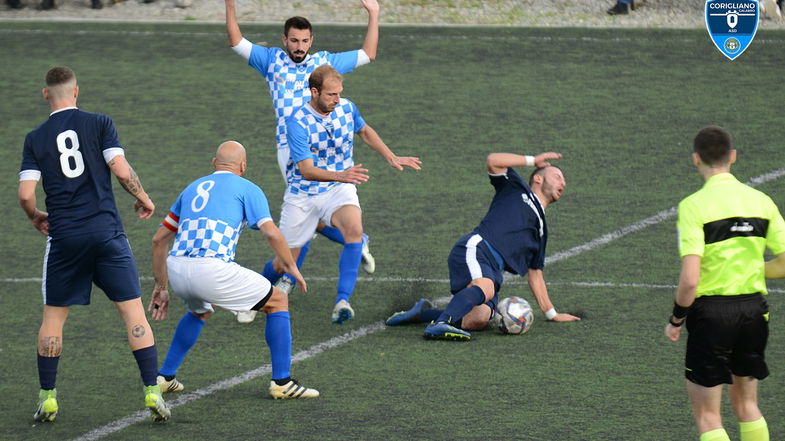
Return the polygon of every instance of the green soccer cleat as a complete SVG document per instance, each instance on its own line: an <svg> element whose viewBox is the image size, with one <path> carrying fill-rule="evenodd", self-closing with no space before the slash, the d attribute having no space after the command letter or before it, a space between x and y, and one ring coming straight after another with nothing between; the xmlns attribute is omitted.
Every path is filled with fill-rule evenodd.
<svg viewBox="0 0 785 441"><path fill-rule="evenodd" d="M282 386L277 385L275 381L271 381L269 391L270 395L275 399L294 399L315 398L319 397L319 392L315 389L307 388L301 385L294 379L290 379L290 381Z"/></svg>
<svg viewBox="0 0 785 441"><path fill-rule="evenodd" d="M184 390L184 385L175 378L171 380L167 380L161 375L157 375L157 383L162 393L179 392Z"/></svg>
<svg viewBox="0 0 785 441"><path fill-rule="evenodd" d="M41 389L39 392L39 397L38 408L34 415L34 420L38 422L51 422L55 421L58 410L58 404L56 398L56 389L46 390Z"/></svg>
<svg viewBox="0 0 785 441"><path fill-rule="evenodd" d="M161 395L161 388L156 384L155 386L145 386L145 407L150 410L153 421L160 422L168 420L171 416L171 412Z"/></svg>

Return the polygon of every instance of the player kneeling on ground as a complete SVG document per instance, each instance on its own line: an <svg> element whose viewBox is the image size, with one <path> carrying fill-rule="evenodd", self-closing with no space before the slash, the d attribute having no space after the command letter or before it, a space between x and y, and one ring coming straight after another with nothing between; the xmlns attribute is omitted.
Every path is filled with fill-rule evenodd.
<svg viewBox="0 0 785 441"><path fill-rule="evenodd" d="M269 392L274 399L319 397L318 390L303 387L290 377L292 339L287 295L274 287L260 274L243 267L233 261L240 233L246 224L262 232L286 271L298 280L301 291L305 292L307 288L281 233L272 221L267 200L261 188L242 177L246 170L246 152L242 145L232 140L220 145L212 162L216 172L192 182L180 195L153 238L153 265L155 285L149 307L155 320L165 320L169 302L168 280L189 309L179 322L163 365L159 372L158 383L164 392L182 391L184 387L175 377L178 368L198 338L207 318L214 312L213 305L233 311L261 311L267 314L265 338L271 352L272 376ZM173 238L175 243L167 255L167 249Z"/></svg>
<svg viewBox="0 0 785 441"><path fill-rule="evenodd" d="M566 185L562 172L558 167L550 165L549 160L561 158L561 154L548 152L535 157L504 153L493 153L487 157L487 167L491 183L496 191L489 210L478 227L455 243L448 260L452 298L445 310L432 309L428 299L421 299L410 310L394 314L385 322L390 326L412 323L429 323L424 332L424 337L429 339L470 340L471 334L467 331L482 330L487 326L495 311L505 270L515 274L527 272L529 286L547 319L561 322L581 320L571 314L557 313L550 300L542 273L548 232L543 209L559 199ZM537 166L527 184L512 168L516 166Z"/></svg>

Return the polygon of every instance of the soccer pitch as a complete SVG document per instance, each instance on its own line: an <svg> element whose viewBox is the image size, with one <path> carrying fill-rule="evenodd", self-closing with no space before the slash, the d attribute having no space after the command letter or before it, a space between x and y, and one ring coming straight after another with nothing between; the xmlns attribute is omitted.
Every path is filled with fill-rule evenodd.
<svg viewBox="0 0 785 441"><path fill-rule="evenodd" d="M785 171L782 70L785 65L785 32L760 32L742 57L731 63L714 48L705 31L642 30L382 27L378 60L345 76L345 93L396 154L421 157L424 170L397 172L359 141L354 156L370 170L371 180L359 188L365 226L378 266L374 276L362 275L352 300L357 319L339 327L330 323L339 248L322 237L315 241L303 270L310 292L290 295L295 359L291 373L323 396L309 401L274 401L268 397L269 355L263 339L264 320L241 326L224 310L212 317L177 375L188 390L165 398L174 406L172 420L159 426L138 412L143 406L138 372L113 305L96 289L92 306L73 308L65 330L58 382L60 413L55 424L35 425L32 420L38 387L34 341L40 322L40 279L44 241L19 210L15 191L24 135L47 118L48 108L40 95L45 71L58 63L72 67L80 80L80 108L112 116L128 157L159 210L154 221L134 219L131 199L116 185L117 200L139 266L146 303L152 290L150 240L161 218L184 186L211 171L210 160L219 142L235 138L249 149L248 177L264 188L277 221L283 188L275 157L272 107L263 79L227 47L223 25L5 22L0 23L2 75L0 176L6 189L0 196L7 213L7 250L0 271L0 373L0 432L6 440L269 439L322 440L469 440L511 438L529 440L674 440L697 439L682 376L685 339L673 345L662 335L679 270L673 207L703 184L689 162L692 138L703 125L719 124L734 134L740 155L733 171L741 181L751 181L785 209ZM530 154L558 150L568 185L563 198L546 211L550 234L545 277L557 310L586 313L583 322L567 324L548 323L538 310L530 333L509 337L494 331L478 332L468 344L423 341L421 325L386 329L381 320L421 298L444 299L448 294L446 257L454 241L478 224L493 194L484 171L485 156L496 150ZM771 330L768 353L771 376L761 383L760 402L774 440L785 434L785 359L784 282L770 282ZM317 26L314 50L347 51L361 46L364 28ZM257 269L272 256L259 233L246 230L238 248L238 263ZM167 321L153 323L161 362L184 307L175 299ZM280 26L242 26L250 41L279 44ZM520 295L534 302L523 278L505 284L499 296ZM731 438L739 436L732 414L724 415Z"/></svg>

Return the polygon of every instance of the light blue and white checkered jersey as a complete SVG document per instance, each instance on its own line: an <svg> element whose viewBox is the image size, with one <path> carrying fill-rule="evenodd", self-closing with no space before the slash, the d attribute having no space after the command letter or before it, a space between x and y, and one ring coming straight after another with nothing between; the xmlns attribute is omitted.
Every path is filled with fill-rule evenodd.
<svg viewBox="0 0 785 441"><path fill-rule="evenodd" d="M164 221L164 226L177 228L177 233L170 255L177 256L218 258L227 262L233 261L239 236L246 225L258 230L261 225L272 220L267 200L261 188L250 181L229 172L220 171L196 180L183 191L171 208L171 212Z"/></svg>
<svg viewBox="0 0 785 441"><path fill-rule="evenodd" d="M276 137L278 148L286 148L286 121L293 111L303 105L310 100L311 96L308 80L311 74L317 67L327 64L332 65L338 72L342 74L351 72L358 64L358 50L333 54L323 51L308 55L301 63L295 63L289 57L286 51L280 48L268 48L254 44L248 61L250 66L257 70L267 81L277 119Z"/></svg>
<svg viewBox="0 0 785 441"><path fill-rule="evenodd" d="M354 166L352 153L354 134L365 126L365 122L353 102L343 98L329 116L319 115L308 103L295 111L287 122L287 135L290 152L290 156L287 166L287 191L292 194L301 194L316 195L327 191L339 183L334 181L322 182L304 179L297 165L302 160L311 159L316 167L330 171L342 171Z"/></svg>

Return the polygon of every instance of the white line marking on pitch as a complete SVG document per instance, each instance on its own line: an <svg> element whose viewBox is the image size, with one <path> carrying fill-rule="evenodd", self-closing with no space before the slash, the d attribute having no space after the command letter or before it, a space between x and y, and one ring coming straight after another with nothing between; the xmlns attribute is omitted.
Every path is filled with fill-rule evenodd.
<svg viewBox="0 0 785 441"><path fill-rule="evenodd" d="M603 236L581 245L556 254L547 259L547 263L552 263L569 258L590 250L631 233L663 221L675 215L677 209L673 207L644 220ZM385 329L384 321L380 321L318 344L296 354L292 358L293 363L307 359L333 348L379 331ZM265 374L270 373L272 367L268 364L229 379L221 381L205 388L189 393L170 402L170 406L174 408L215 392L229 388ZM150 416L144 411L139 411L129 416L96 429L75 439L74 441L96 440L136 423L143 421ZM785 175L785 167L759 176L750 180L746 183L754 187ZM410 279L368 278L373 280L384 281L431 281L443 283L446 279ZM620 284L620 286L637 286L655 288L676 288L668 285ZM599 282L574 282L585 284L581 286L615 286ZM446 296L435 300L436 305L444 304L450 297Z"/></svg>

